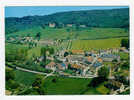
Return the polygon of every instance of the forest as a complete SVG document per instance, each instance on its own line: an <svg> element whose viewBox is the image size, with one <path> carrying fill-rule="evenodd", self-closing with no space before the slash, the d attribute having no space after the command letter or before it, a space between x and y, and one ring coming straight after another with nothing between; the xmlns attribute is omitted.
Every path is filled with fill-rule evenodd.
<svg viewBox="0 0 134 100"><path fill-rule="evenodd" d="M59 28L61 28L66 26L68 24L75 24L77 26L82 25L86 25L88 27L112 28L124 28L128 29L129 25L129 8L123 8L121 9L102 10L91 10L81 11L77 11L61 12L48 15L40 16L34 15L36 16L25 16L20 18L16 17L9 17L5 18L5 26L6 34L7 34L20 31L25 29L29 29L30 28L39 26L43 27L43 28L50 23L54 23L57 25L54 27Z"/></svg>

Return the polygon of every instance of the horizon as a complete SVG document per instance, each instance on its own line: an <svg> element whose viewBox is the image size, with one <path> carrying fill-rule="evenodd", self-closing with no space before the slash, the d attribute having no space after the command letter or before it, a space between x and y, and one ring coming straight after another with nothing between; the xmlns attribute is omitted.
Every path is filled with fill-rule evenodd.
<svg viewBox="0 0 134 100"><path fill-rule="evenodd" d="M17 17L21 18L27 16L39 16L50 15L56 13L62 12L77 11L93 10L104 10L117 9L126 8L130 8L127 6L31 6L33 7L29 6L21 6L17 7L19 6L9 7L10 6L6 7L5 8L5 18L12 17ZM17 13L14 13L15 12Z"/></svg>

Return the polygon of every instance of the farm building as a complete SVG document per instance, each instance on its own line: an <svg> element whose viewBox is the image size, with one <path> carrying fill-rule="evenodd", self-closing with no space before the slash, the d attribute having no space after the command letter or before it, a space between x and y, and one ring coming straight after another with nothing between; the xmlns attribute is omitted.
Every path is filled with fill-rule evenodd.
<svg viewBox="0 0 134 100"><path fill-rule="evenodd" d="M102 58L98 58L97 61L101 63L103 62L103 59Z"/></svg>
<svg viewBox="0 0 134 100"><path fill-rule="evenodd" d="M85 28L87 26L85 25L80 25L80 27Z"/></svg>
<svg viewBox="0 0 134 100"><path fill-rule="evenodd" d="M93 57L91 56L87 57L86 56L86 61L91 64L93 61Z"/></svg>
<svg viewBox="0 0 134 100"><path fill-rule="evenodd" d="M49 23L49 27L54 28L55 27L55 23Z"/></svg>
<svg viewBox="0 0 134 100"><path fill-rule="evenodd" d="M93 67L97 68L95 67L101 67L102 63L101 63L97 61L93 64Z"/></svg>
<svg viewBox="0 0 134 100"><path fill-rule="evenodd" d="M73 56L69 56L68 59L69 62L73 63L77 63L77 64L84 61L86 59L82 56L80 56L76 55L78 56L74 55Z"/></svg>
<svg viewBox="0 0 134 100"><path fill-rule="evenodd" d="M74 25L70 24L65 25L68 27L72 27Z"/></svg>
<svg viewBox="0 0 134 100"><path fill-rule="evenodd" d="M59 70L63 70L67 69L68 65L69 64L63 63L59 63L61 64L57 64L57 66Z"/></svg>
<svg viewBox="0 0 134 100"><path fill-rule="evenodd" d="M110 62L116 59L119 60L120 58L121 57L111 54L103 54L102 56L101 54L101 59L102 57L103 61Z"/></svg>
<svg viewBox="0 0 134 100"><path fill-rule="evenodd" d="M56 68L56 63L52 61L53 62L51 62L45 66L46 69L50 69L55 70Z"/></svg>

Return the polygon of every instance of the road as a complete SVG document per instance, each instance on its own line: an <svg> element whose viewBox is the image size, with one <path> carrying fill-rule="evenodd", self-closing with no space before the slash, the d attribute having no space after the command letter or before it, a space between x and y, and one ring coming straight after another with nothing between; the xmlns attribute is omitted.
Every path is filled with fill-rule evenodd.
<svg viewBox="0 0 134 100"><path fill-rule="evenodd" d="M35 71L30 70L18 67L16 67L17 70L26 71L24 72L29 72L37 74L47 75L49 73L46 73Z"/></svg>
<svg viewBox="0 0 134 100"><path fill-rule="evenodd" d="M52 73L54 73L54 71L48 74L49 73L46 73L35 71L30 70L18 67L16 67L17 70L26 71L24 72L29 72L37 74L46 75L45 77L44 75L44 79L50 76L56 76ZM74 78L94 78L95 76L88 77L76 76L69 76L67 77Z"/></svg>
<svg viewBox="0 0 134 100"><path fill-rule="evenodd" d="M94 78L96 76L88 76L90 77L84 76L86 77L80 76L69 76L67 77L74 78Z"/></svg>

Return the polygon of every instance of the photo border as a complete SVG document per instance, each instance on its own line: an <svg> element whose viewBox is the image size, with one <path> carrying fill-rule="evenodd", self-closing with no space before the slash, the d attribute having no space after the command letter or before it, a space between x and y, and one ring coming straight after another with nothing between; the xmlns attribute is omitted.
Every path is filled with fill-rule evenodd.
<svg viewBox="0 0 134 100"><path fill-rule="evenodd" d="M31 100L39 100L48 99L46 100L54 99L59 100L59 99L63 100L78 99L78 100L85 99L94 99L96 100L101 99L106 100L121 99L123 100L130 99L128 100L133 99L134 95L134 66L133 68L134 62L134 41L134 4L133 0L84 0L86 1L82 0L1 0L0 3L0 14L1 12L0 21L0 44L1 42L0 49L0 76L0 99L3 100L13 100L18 99L22 100L26 99ZM129 36L130 40L130 95L61 95L54 95L28 96L6 96L5 93L5 22L4 24L5 20L4 8L7 6L129 6L130 22L130 32Z"/></svg>

